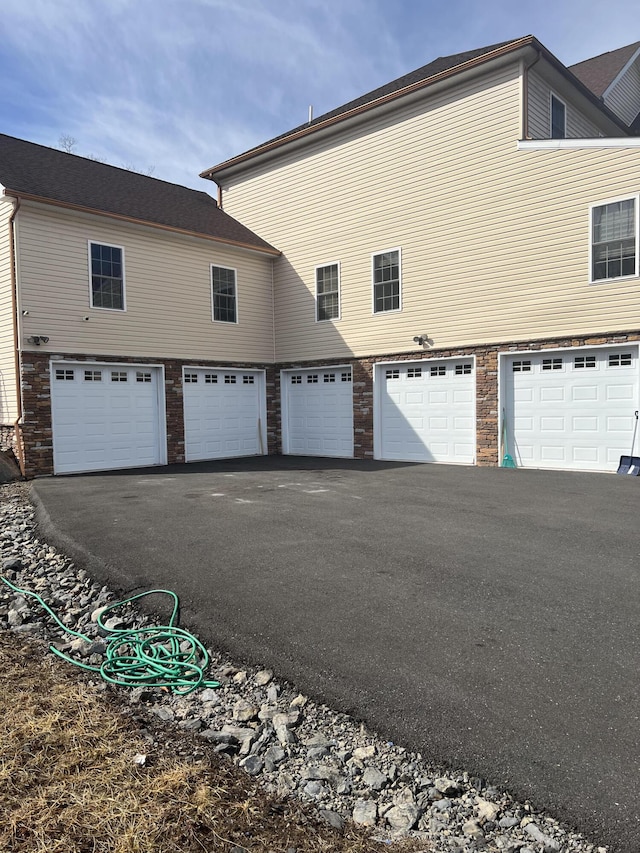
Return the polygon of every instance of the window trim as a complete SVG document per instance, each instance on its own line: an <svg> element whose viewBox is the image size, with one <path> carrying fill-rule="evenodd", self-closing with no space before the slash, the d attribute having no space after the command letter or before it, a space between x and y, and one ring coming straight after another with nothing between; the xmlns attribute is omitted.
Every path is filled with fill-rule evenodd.
<svg viewBox="0 0 640 853"><path fill-rule="evenodd" d="M559 97L554 92L550 92L549 107L549 118L550 122L549 129L549 139L567 139L567 105L565 101ZM563 122L563 136L553 136L553 104L554 100L562 106L564 111Z"/></svg>
<svg viewBox="0 0 640 853"><path fill-rule="evenodd" d="M400 246L399 246L375 252L371 254L371 289L372 301L371 308L373 316L385 316L389 314L398 313L403 310L402 289L402 250ZM384 311L376 311L375 308L375 258L381 255L387 254L393 252L398 252L398 283L399 291L398 295L399 303L398 308L391 309Z"/></svg>
<svg viewBox="0 0 640 853"><path fill-rule="evenodd" d="M589 241L589 261L588 280L590 285L598 285L611 282L627 281L636 278L640 276L639 260L640 246L640 193L632 193L624 196L619 196L602 201L597 202L589 205L589 233L588 237ZM633 274L606 278L593 279L593 214L595 209L601 207L618 202L634 200L635 224L635 269Z"/></svg>
<svg viewBox="0 0 640 853"><path fill-rule="evenodd" d="M315 306L315 323L336 322L341 320L341 266L339 261L321 264L314 267ZM320 319L318 315L319 300L318 299L318 270L333 266L337 267L337 273L338 285L337 289L338 299L338 313L336 317Z"/></svg>
<svg viewBox="0 0 640 853"><path fill-rule="evenodd" d="M125 247L102 240L88 239L87 243L88 247L87 260L88 260L89 290L89 305L91 309L116 313L122 313L127 311L126 296L126 280ZM93 285L92 256L91 249L92 245L101 246L112 248L119 249L121 253L122 279L122 308L111 308L95 305L93 299Z"/></svg>
<svg viewBox="0 0 640 853"><path fill-rule="evenodd" d="M237 268L229 267L214 263L210 263L210 284L211 306L211 317L213 323L220 323L227 326L239 324L239 310L238 287L238 272ZM234 275L234 289L235 311L235 320L232 321L216 319L215 314L213 271L214 268L229 271L233 271Z"/></svg>

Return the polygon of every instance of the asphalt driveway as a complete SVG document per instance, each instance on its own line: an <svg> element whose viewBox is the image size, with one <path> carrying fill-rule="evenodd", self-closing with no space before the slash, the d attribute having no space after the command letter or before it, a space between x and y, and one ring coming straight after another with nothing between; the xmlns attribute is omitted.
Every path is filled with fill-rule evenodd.
<svg viewBox="0 0 640 853"><path fill-rule="evenodd" d="M45 530L119 590L166 585L181 596L183 624L193 627L202 639L246 661L268 666L313 697L365 721L379 732L437 762L468 770L531 800L599 841L625 853L640 850L639 535L640 479L605 475L272 457L40 480L32 485L53 525Z"/></svg>

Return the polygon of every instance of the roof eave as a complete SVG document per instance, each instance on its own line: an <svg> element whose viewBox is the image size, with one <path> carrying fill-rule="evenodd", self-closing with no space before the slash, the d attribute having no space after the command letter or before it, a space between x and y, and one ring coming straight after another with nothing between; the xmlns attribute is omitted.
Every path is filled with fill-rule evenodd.
<svg viewBox="0 0 640 853"><path fill-rule="evenodd" d="M148 220L141 219L123 214L116 213L40 196L5 187L3 195L26 201L30 201L93 215L101 216L138 225L154 228L186 236L194 237L231 246L245 250L278 258L282 253L273 247L267 246L263 247L223 237L190 230Z"/></svg>
<svg viewBox="0 0 640 853"><path fill-rule="evenodd" d="M547 51L533 36L526 36L501 47L419 81L321 122L305 127L282 138L277 139L223 162L200 173L200 177L215 181L216 177L231 171L249 161L260 158L296 141L304 140L311 135L332 127L339 123L353 119L363 114L386 105L466 71L472 70L487 63L526 47L531 46Z"/></svg>

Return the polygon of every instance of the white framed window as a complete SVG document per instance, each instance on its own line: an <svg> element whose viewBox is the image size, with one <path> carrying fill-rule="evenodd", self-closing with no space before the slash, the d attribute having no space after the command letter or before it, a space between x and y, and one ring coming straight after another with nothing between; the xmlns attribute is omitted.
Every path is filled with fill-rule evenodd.
<svg viewBox="0 0 640 853"><path fill-rule="evenodd" d="M215 322L238 323L237 314L236 269L211 265L212 293L212 317Z"/></svg>
<svg viewBox="0 0 640 853"><path fill-rule="evenodd" d="M119 246L89 241L88 246L90 289L90 304L92 308L122 311L126 310L125 293L124 248Z"/></svg>
<svg viewBox="0 0 640 853"><path fill-rule="evenodd" d="M315 267L316 293L316 322L340 319L340 267L339 263Z"/></svg>
<svg viewBox="0 0 640 853"><path fill-rule="evenodd" d="M378 313L401 310L401 254L400 249L396 248L372 255L373 312Z"/></svg>
<svg viewBox="0 0 640 853"><path fill-rule="evenodd" d="M590 282L596 282L638 276L638 195L615 200L590 206Z"/></svg>
<svg viewBox="0 0 640 853"><path fill-rule="evenodd" d="M551 93L550 100L550 126L552 139L562 139L566 138L566 104L555 95Z"/></svg>

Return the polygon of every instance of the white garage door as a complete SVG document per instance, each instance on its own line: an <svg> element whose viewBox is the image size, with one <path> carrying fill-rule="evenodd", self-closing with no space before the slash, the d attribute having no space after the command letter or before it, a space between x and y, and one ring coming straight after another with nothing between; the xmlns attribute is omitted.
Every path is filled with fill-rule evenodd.
<svg viewBox="0 0 640 853"><path fill-rule="evenodd" d="M611 471L616 471L620 455L629 453L633 433L634 413L638 406L638 371L636 346L587 350L572 350L518 354L505 359L504 374L508 449L518 465L523 467Z"/></svg>
<svg viewBox="0 0 640 853"><path fill-rule="evenodd" d="M429 360L417 362L404 362L377 366L376 387L375 454L377 458L387 460L471 464L475 463L475 383L473 359Z"/></svg>
<svg viewBox="0 0 640 853"><path fill-rule="evenodd" d="M94 363L52 362L51 396L53 431L54 473L66 473L105 470L160 464L166 461L161 416L159 368L142 365L109 365Z"/></svg>
<svg viewBox="0 0 640 853"><path fill-rule="evenodd" d="M353 457L353 401L351 368L347 366L282 372L281 379L283 406L283 452L287 454L332 457Z"/></svg>
<svg viewBox="0 0 640 853"><path fill-rule="evenodd" d="M260 371L184 367L183 372L183 392L185 431L185 461L193 461L259 455L266 453L266 412L264 374Z"/></svg>

